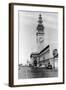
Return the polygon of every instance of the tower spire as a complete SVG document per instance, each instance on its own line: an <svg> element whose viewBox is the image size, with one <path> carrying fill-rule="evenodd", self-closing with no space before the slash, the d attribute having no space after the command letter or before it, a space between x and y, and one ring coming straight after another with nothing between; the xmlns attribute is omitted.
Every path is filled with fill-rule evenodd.
<svg viewBox="0 0 66 90"><path fill-rule="evenodd" d="M39 14L39 19L38 17L39 21L38 19L37 31L39 32L36 33L44 33L44 29L43 22L41 14Z"/></svg>
<svg viewBox="0 0 66 90"><path fill-rule="evenodd" d="M41 14L39 14L39 18L38 23L42 24L43 21L42 18Z"/></svg>

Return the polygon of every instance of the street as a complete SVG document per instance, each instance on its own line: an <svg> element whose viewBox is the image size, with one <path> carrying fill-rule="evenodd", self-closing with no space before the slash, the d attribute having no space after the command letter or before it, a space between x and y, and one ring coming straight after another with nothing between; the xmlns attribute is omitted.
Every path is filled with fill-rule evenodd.
<svg viewBox="0 0 66 90"><path fill-rule="evenodd" d="M44 78L53 77L57 77L58 75L58 70L56 69L47 69L43 67L41 68L35 68L26 66L22 66L18 71L18 78L21 79L35 78Z"/></svg>

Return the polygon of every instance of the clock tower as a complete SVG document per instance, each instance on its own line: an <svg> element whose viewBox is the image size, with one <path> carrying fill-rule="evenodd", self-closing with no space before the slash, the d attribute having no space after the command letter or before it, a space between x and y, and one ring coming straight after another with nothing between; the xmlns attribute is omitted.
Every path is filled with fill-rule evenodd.
<svg viewBox="0 0 66 90"><path fill-rule="evenodd" d="M37 27L36 38L37 46L38 48L36 49L40 52L43 48L44 50L44 29L43 22L41 14L40 13L39 18Z"/></svg>

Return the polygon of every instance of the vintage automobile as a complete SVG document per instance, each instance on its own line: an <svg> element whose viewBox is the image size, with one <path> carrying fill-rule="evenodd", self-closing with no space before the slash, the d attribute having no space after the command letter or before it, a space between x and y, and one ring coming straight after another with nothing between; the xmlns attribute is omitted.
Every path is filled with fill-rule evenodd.
<svg viewBox="0 0 66 90"><path fill-rule="evenodd" d="M52 69L52 66L49 61L47 68L48 69Z"/></svg>

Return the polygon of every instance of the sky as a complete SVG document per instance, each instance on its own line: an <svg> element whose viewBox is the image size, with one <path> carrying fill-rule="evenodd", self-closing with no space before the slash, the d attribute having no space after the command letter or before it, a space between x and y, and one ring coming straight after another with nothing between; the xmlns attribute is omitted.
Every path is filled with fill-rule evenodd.
<svg viewBox="0 0 66 90"><path fill-rule="evenodd" d="M48 44L53 43L58 43L58 13L54 12L56 13L48 12L42 12L28 11L19 11L18 14L19 18L18 16L19 24L18 22L19 28L19 63L26 64L27 60L30 61L30 55L32 52L36 52L37 50L36 35L36 31L38 30L36 30L38 23L38 19L40 13L42 16L43 22L44 28L45 26L44 33L45 33L44 36L44 46L45 48Z"/></svg>

